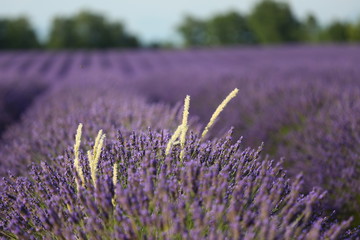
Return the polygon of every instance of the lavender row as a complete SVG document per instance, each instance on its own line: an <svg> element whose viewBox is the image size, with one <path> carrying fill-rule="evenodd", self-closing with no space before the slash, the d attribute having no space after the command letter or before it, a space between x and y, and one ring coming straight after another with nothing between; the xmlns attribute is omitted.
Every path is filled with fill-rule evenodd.
<svg viewBox="0 0 360 240"><path fill-rule="evenodd" d="M329 46L325 47L287 47L279 48L244 48L204 50L169 51L79 51L73 52L69 51L51 52L32 51L26 52L0 52L0 78L15 78L20 76L37 77L45 78L50 81L58 81L73 75L91 76L93 74L100 76L117 78L119 81L130 78L136 78L155 73L162 73L175 70L183 71L188 68L197 70L216 68L224 72L230 71L245 77L253 78L266 76L267 72L272 71L280 72L283 76L304 70L309 71L319 72L324 68L340 69L355 70L354 65L359 59L359 48L355 46Z"/></svg>
<svg viewBox="0 0 360 240"><path fill-rule="evenodd" d="M54 86L35 101L34 105L22 116L22 121L9 127L2 137L0 151L1 158L0 163L0 171L2 176L10 169L17 175L26 173L27 166L33 162L39 161L46 158L50 161L54 157L62 153L73 140L71 133L74 131L78 123L82 122L87 125L88 129L86 137L94 136L100 126L109 133L109 139L115 138L113 134L118 130L122 130L125 133L135 130L143 130L151 127L154 129L173 129L178 124L178 107L173 108L161 103L153 105L147 104L145 100L139 97L135 97L127 93L120 84L103 81L101 84L88 81L74 83L64 82Z"/></svg>
<svg viewBox="0 0 360 240"><path fill-rule="evenodd" d="M232 145L231 132L223 139L204 142L194 134L190 134L186 139L184 159L180 157L184 149L176 144L167 156L165 149L170 139L169 130L158 131L137 131L125 138L120 131L116 140L105 142L96 171L97 181L92 183L92 171L87 164L90 160L80 153L80 159L83 172L83 179L77 174L72 151L62 156L57 157L51 165L47 164L47 158L39 165L34 163L29 178L11 176L5 179L5 189L0 195L0 237L13 239L194 239L324 239L355 238L357 233L347 230L350 221L331 223L328 217L320 214L322 208L319 202L323 197L323 193L315 188L307 195L300 194L301 184L301 176L294 182L288 181L280 165L260 157L260 149L243 149L240 141Z"/></svg>
<svg viewBox="0 0 360 240"><path fill-rule="evenodd" d="M0 82L0 137L4 130L11 124L18 120L23 112L30 106L34 99L45 91L48 86L48 84L40 79L29 79L24 78L20 79L2 79Z"/></svg>

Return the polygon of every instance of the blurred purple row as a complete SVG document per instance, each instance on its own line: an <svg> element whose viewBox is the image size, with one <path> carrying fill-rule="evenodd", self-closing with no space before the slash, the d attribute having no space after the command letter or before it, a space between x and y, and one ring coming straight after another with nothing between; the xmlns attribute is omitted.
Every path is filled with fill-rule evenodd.
<svg viewBox="0 0 360 240"><path fill-rule="evenodd" d="M230 71L242 77L253 78L275 76L279 74L283 77L292 77L296 75L323 73L324 70L334 73L338 71L347 71L351 74L357 74L360 70L356 66L360 59L360 47L356 46L294 47L267 47L249 48L205 49L157 51L152 50L134 51L120 51L116 50L100 51L54 51L0 52L0 79L25 77L29 78L40 77L49 81L71 78L79 76L99 78L110 77L125 81L130 77L141 77L155 73L163 73L169 71L207 71L219 73L226 73Z"/></svg>

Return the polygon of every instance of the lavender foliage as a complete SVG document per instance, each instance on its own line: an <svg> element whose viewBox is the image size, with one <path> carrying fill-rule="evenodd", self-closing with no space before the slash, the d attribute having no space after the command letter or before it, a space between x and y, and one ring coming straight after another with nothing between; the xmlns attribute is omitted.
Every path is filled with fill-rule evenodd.
<svg viewBox="0 0 360 240"><path fill-rule="evenodd" d="M358 91L352 92L347 91L333 100L330 104L323 108L319 113L308 118L306 123L301 131L292 132L287 138L288 147L283 147L279 150L287 159L288 169L294 174L299 171L306 172L305 177L305 186L309 189L315 183L328 191L328 196L327 200L330 206L344 215L353 215L358 223L360 223L360 207L359 203L360 191L360 164L359 160L360 156L359 148L360 142L360 104ZM297 149L293 152L289 149Z"/></svg>
<svg viewBox="0 0 360 240"><path fill-rule="evenodd" d="M358 136L359 75L360 47L354 46L302 46L259 48L199 49L180 51L118 51L34 52L0 52L0 82L11 79L42 79L50 88L25 114L21 123L7 129L0 144L0 174L4 175L9 168L17 174L26 174L26 167L29 162L46 160L49 164L73 142L72 135L77 124L85 119L88 129L85 142L90 144L100 127L112 134L119 128L126 135L132 130L141 130L151 126L155 129L174 129L179 121L175 121L177 110L159 106L151 115L146 109L154 107L150 103L174 105L188 93L192 98L191 115L197 115L203 125L207 122L213 110L228 92L237 86L240 90L239 98L230 104L210 133L209 138L220 136L231 126L235 127L235 137L244 136L244 145L254 147L265 141L264 150L276 158L285 157L285 167L293 179L302 171L304 178L303 191L310 191L315 186L320 186L329 192L325 202L326 209L333 209L345 219L355 215L354 224L359 223L359 190ZM141 100L132 95L142 95ZM123 103L132 105L125 108ZM110 139L116 138L111 134Z"/></svg>
<svg viewBox="0 0 360 240"><path fill-rule="evenodd" d="M73 141L72 133L79 122L83 122L89 129L85 137L88 141L90 136L94 137L99 129L99 126L109 133L108 139L115 139L114 133L118 128L125 133L129 133L134 130L146 129L151 126L154 129L171 129L175 128L179 118L179 106L174 108L170 107L165 104L147 104L145 100L140 97L136 97L125 93L120 86L105 81L100 85L91 84L91 80L86 82L66 83L58 84L42 96L37 99L35 104L31 107L23 117L23 121L9 128L4 134L1 142L0 153L2 157L0 160L0 173L4 176L9 169L16 175L25 174L27 167L30 163L42 160L46 157L51 162L51 158L63 153L67 146L71 145Z"/></svg>
<svg viewBox="0 0 360 240"><path fill-rule="evenodd" d="M301 175L292 183L287 179L280 165L260 157L260 149L241 149L240 141L232 144L231 133L221 139L203 142L193 133L188 137L185 145L186 152L184 161L180 160L181 147L173 146L170 156L165 156L165 149L170 136L168 131L136 131L126 138L120 132L116 141L107 142L102 153L98 171L99 177L95 187L92 185L85 155L81 157L86 181L86 185L78 190L75 183L77 176L73 167L73 157L71 153L58 157L55 164L50 165L45 162L33 164L30 178L9 176L6 180L5 191L1 192L0 235L5 238L14 239L246 239L336 239L349 226L349 221L326 225L326 217L315 215L317 203L323 196L322 192L315 189L306 195L300 194ZM119 164L117 183L112 182L113 164Z"/></svg>

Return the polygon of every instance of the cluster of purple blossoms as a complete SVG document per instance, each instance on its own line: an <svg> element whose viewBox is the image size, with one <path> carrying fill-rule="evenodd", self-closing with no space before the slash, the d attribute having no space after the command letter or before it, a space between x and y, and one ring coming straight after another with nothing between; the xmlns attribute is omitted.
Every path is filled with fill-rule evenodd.
<svg viewBox="0 0 360 240"><path fill-rule="evenodd" d="M342 95L338 96L325 106L315 115L308 118L301 130L293 132L287 136L287 147L283 146L279 151L283 156L286 156L287 170L293 175L300 171L304 172L305 188L310 189L315 183L328 191L327 204L329 208L333 209L345 216L353 215L355 219L354 224L360 224L360 206L359 202L360 192L360 148L360 103L358 91L344 91Z"/></svg>
<svg viewBox="0 0 360 240"><path fill-rule="evenodd" d="M108 134L108 139L115 139L115 134L118 129L127 134L134 130L145 130L150 126L155 130L175 128L181 114L179 111L180 105L173 107L161 103L155 104L147 104L145 100L140 97L128 94L118 85L109 83L104 81L101 85L94 85L89 81L77 83L62 83L54 86L43 95L36 99L34 104L23 116L21 122L9 127L2 137L0 151L0 175L4 176L9 169L16 175L25 174L30 163L52 158L63 153L66 148L72 145L73 139L72 133L76 130L76 125L82 121L88 128L85 137L85 143L95 137L100 125Z"/></svg>
<svg viewBox="0 0 360 240"><path fill-rule="evenodd" d="M149 130L137 131L125 138L119 130L117 140L109 141L104 145L97 171L97 180L95 186L91 181L90 171L85 154L79 154L84 176L84 185L77 186L76 182L81 181L74 168L74 157L70 151L54 160L51 164L44 162L32 165L29 177L19 177L11 176L4 179L4 189L0 196L0 236L10 239L337 239L346 229L351 221L329 223L327 217L319 215L319 202L325 194L315 188L307 195L300 194L302 181L300 176L293 182L289 181L280 165L261 157L261 149L242 149L240 141L232 144L231 131L224 138L204 142L193 132L186 139L184 159L180 158L182 148L178 145L173 146L169 155L164 154L170 136L167 130L155 131ZM113 165L117 166L115 174Z"/></svg>
<svg viewBox="0 0 360 240"><path fill-rule="evenodd" d="M215 137L220 135L231 126L235 127L235 137L243 136L245 145L255 147L264 142L264 151L276 159L285 158L284 165L293 179L302 171L305 181L303 192L318 186L328 191L329 196L326 203L328 209L336 209L339 218L355 217L354 225L360 223L359 185L359 155L357 150L360 143L358 137L359 127L357 109L360 102L359 82L360 70L355 65L360 60L359 47L321 48L285 48L260 50L244 49L230 53L221 52L222 56L227 55L227 60L214 64L207 58L209 66L205 72L203 67L190 68L185 71L175 69L150 75L132 86L142 95L155 102L163 101L173 103L183 95L190 94L194 103L192 110L198 115L201 122L207 121L212 109L229 89L236 87L240 89L239 97L227 108L221 120L209 134ZM166 89L177 89L176 94L165 90Z"/></svg>

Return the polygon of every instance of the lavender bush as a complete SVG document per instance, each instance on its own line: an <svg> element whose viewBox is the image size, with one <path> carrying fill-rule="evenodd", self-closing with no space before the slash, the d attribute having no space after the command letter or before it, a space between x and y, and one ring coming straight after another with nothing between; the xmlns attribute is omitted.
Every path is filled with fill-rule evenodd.
<svg viewBox="0 0 360 240"><path fill-rule="evenodd" d="M149 75L147 79L140 80L135 87L140 94L155 102L173 102L180 95L190 92L195 102L193 109L203 123L209 116L209 110L229 88L236 87L240 89L240 98L230 105L212 132L213 136L221 135L228 126L235 126L235 136L244 136L245 145L255 146L265 141L265 151L278 158L285 157L285 165L293 178L302 171L305 176L306 182L304 190L308 190L315 186L320 186L330 192L330 197L327 202L329 210L335 208L339 214L345 216L354 215L356 219L355 223L360 221L359 210L359 200L358 155L356 150L359 145L356 132L357 115L355 114L359 99L358 91L360 71L355 65L359 58L359 48L349 47L344 49L308 48L282 48L259 52L252 50L228 53L222 52L222 56L235 57L216 64L207 62L188 68L184 71L175 69L166 72ZM165 89L178 89L176 94L170 93ZM235 68L233 63L239 63Z"/></svg>
<svg viewBox="0 0 360 240"><path fill-rule="evenodd" d="M360 218L360 206L359 202L360 192L360 181L359 177L360 173L359 151L360 139L360 118L359 114L360 108L359 91L344 91L342 95L334 99L331 105L327 105L317 114L309 117L308 122L301 131L296 131L290 134L287 138L288 147L282 147L279 152L288 157L286 162L289 166L288 169L293 174L299 171L306 172L305 179L305 187L310 188L314 183L328 190L329 196L328 201L331 206L344 215L353 215L359 224Z"/></svg>
<svg viewBox="0 0 360 240"><path fill-rule="evenodd" d="M171 108L164 104L149 105L142 98L129 95L119 86L115 84L111 84L105 81L100 85L96 85L89 82L67 83L59 84L55 86L44 95L38 98L35 103L23 117L23 121L11 127L4 133L0 149L0 172L2 176L10 169L17 175L23 173L29 163L36 161L40 161L46 158L50 159L62 153L73 140L70 131L75 131L74 126L81 121L88 126L89 130L85 137L95 136L98 126L102 126L104 130L110 133L108 137L112 139L116 137L112 133L119 129L125 133L129 133L134 130L147 129L150 125L155 129L160 129L164 128L171 129L175 128L179 113L178 114L179 107Z"/></svg>
<svg viewBox="0 0 360 240"><path fill-rule="evenodd" d="M5 179L5 189L1 194L0 233L3 238L16 239L249 239L336 239L349 226L349 221L336 224L326 224L326 218L313 213L320 207L316 204L325 194L315 188L307 195L300 194L301 176L293 183L288 181L280 165L260 157L260 150L242 149L239 141L232 145L231 133L221 139L204 142L193 132L186 138L185 157L181 159L182 146L174 145L169 155L165 155L165 149L170 138L169 132L165 130L157 131L136 131L126 138L119 132L117 141L107 141L102 151L97 171L97 180L94 186L91 180L90 171L85 155L80 153L80 162L84 173L85 185L78 188L74 180L81 181L73 166L74 157L71 151L57 158L55 163L50 165L43 161L40 165L33 164L30 178L11 176Z"/></svg>

